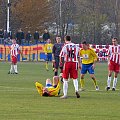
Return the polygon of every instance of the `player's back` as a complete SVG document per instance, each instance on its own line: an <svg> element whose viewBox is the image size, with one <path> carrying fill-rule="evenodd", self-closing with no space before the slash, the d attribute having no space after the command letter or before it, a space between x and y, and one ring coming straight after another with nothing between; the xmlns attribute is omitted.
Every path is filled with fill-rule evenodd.
<svg viewBox="0 0 120 120"><path fill-rule="evenodd" d="M63 56L65 61L68 62L77 62L78 59L77 59L79 55L79 46L77 44L71 43L66 44L64 47L63 47L61 52L60 55L61 56Z"/></svg>

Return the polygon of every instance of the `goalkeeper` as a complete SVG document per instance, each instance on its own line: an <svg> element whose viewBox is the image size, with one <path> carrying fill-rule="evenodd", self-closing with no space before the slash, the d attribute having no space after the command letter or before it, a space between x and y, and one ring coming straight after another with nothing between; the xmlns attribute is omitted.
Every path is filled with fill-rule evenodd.
<svg viewBox="0 0 120 120"><path fill-rule="evenodd" d="M35 84L36 87L38 92L40 95L41 96L58 96L60 93L60 86L59 77L58 76L54 76L53 79L53 81L49 80L51 79L46 79L46 86L44 87L41 83L37 82Z"/></svg>

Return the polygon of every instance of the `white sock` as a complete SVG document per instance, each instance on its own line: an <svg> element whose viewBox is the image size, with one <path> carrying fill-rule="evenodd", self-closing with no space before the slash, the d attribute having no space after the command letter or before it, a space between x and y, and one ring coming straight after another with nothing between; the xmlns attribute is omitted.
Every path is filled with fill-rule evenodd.
<svg viewBox="0 0 120 120"><path fill-rule="evenodd" d="M77 79L73 79L74 89L75 87L75 92L78 92L78 80Z"/></svg>
<svg viewBox="0 0 120 120"><path fill-rule="evenodd" d="M117 78L114 78L113 83L113 87L111 88L116 88L117 80Z"/></svg>
<svg viewBox="0 0 120 120"><path fill-rule="evenodd" d="M68 81L66 81L63 77L63 92L64 96L67 96L68 85Z"/></svg>
<svg viewBox="0 0 120 120"><path fill-rule="evenodd" d="M107 87L110 87L111 81L111 77L108 76L107 83Z"/></svg>
<svg viewBox="0 0 120 120"><path fill-rule="evenodd" d="M15 72L14 71L14 65L11 65L10 72L11 73Z"/></svg>
<svg viewBox="0 0 120 120"><path fill-rule="evenodd" d="M17 65L14 65L14 69L16 73L18 73L17 69Z"/></svg>

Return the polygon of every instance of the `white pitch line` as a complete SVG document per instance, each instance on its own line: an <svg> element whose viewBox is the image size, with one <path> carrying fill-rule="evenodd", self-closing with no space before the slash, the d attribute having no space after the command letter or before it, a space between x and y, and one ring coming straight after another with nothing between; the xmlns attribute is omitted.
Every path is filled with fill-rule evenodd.
<svg viewBox="0 0 120 120"><path fill-rule="evenodd" d="M7 91L9 91L18 90L16 91L23 90L32 90L30 91L35 90L37 89L31 88L26 88L14 87L2 86L0 86L0 88L9 89L11 89ZM1 89L0 91L2 91Z"/></svg>

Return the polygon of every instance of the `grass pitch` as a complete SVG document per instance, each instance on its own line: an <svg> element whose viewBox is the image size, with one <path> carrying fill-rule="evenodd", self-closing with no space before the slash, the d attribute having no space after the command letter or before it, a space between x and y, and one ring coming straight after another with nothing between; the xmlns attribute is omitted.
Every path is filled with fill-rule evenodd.
<svg viewBox="0 0 120 120"><path fill-rule="evenodd" d="M45 85L45 79L48 78L52 78L53 74L52 68L50 62L49 65L49 71L45 71L45 63L43 62L36 62L38 63L30 62L24 62L18 63L18 67L19 73L18 75L7 74L7 71L8 73L10 67L10 63L2 62L0 62L0 120L74 120L119 120L120 118L120 76L118 77L117 90L114 92L110 90L111 91L106 91L105 89L106 85L107 73L107 63L98 63L96 66L96 72L95 72L99 87L100 87L100 91L95 91L92 80L90 79L89 75L86 75L85 80L85 84L86 90L82 92L80 92L82 98L78 99L75 96L73 84L72 80L71 79L69 83L68 94L68 99L62 100L58 97L40 97L34 85L35 81L38 81ZM62 92L61 90L61 94L62 96Z"/></svg>

